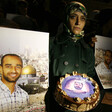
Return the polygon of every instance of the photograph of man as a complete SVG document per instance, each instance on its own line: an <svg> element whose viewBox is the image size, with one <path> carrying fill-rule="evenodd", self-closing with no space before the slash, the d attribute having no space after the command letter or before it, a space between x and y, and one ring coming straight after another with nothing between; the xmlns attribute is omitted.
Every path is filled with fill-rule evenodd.
<svg viewBox="0 0 112 112"><path fill-rule="evenodd" d="M26 106L27 105L29 101L29 97L27 92L26 92L16 84L16 83L20 76L22 71L23 63L21 57L15 54L5 54L1 59L1 67L2 71L1 75L2 74L0 82L0 112L17 112L17 110L21 108Z"/></svg>
<svg viewBox="0 0 112 112"><path fill-rule="evenodd" d="M104 56L104 62L102 62L98 65L97 66L96 68L97 74L102 75L106 73L108 73L112 72L111 68L112 69L111 67L110 69L110 65L112 61L112 51L108 50L106 50Z"/></svg>

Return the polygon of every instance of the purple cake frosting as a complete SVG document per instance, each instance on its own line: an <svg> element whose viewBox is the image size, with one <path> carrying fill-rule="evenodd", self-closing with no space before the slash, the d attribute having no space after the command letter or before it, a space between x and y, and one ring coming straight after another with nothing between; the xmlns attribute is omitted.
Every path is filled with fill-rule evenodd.
<svg viewBox="0 0 112 112"><path fill-rule="evenodd" d="M82 99L82 100L86 97L90 97L93 93L94 95L94 86L93 86L91 81L89 80L88 79L88 78L83 77L79 75L74 75L76 76L70 76L64 79L62 83L62 90L64 90L67 94L69 97L73 98L78 97Z"/></svg>

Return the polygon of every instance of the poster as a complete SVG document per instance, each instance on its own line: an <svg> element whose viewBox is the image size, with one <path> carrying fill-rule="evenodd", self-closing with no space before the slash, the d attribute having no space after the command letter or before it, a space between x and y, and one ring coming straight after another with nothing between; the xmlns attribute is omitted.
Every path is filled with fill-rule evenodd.
<svg viewBox="0 0 112 112"><path fill-rule="evenodd" d="M1 64L1 59L3 55L8 54L16 54L20 56L23 62L23 66L22 70L21 75L17 81L16 83L23 89L28 93L29 97L29 103L26 107L22 108L19 108L15 111L22 112L27 112L31 111L33 112L33 110L37 112L44 112L45 106L44 101L44 97L48 87L48 80L49 66L48 62L49 62L48 56L49 40L49 33L34 31L22 30L18 29L6 28L0 27L0 62ZM0 68L0 80L2 75Z"/></svg>
<svg viewBox="0 0 112 112"><path fill-rule="evenodd" d="M98 35L95 37L97 37L97 41L95 45L95 68L98 76L104 89L108 89L112 88L112 38L100 36Z"/></svg>

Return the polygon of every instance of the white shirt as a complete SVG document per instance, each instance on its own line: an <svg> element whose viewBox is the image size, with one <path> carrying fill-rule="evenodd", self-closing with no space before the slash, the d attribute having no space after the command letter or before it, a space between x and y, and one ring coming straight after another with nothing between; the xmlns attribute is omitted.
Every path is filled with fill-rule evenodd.
<svg viewBox="0 0 112 112"><path fill-rule="evenodd" d="M104 89L111 88L112 88L112 69L110 68L111 69L107 69L107 68L104 63L105 62L101 62L96 68L97 75L98 75L102 84Z"/></svg>
<svg viewBox="0 0 112 112"><path fill-rule="evenodd" d="M101 62L98 66L97 64L96 71L98 75L104 75L105 73L108 74L112 74L112 69L107 69L107 68L104 63L105 62Z"/></svg>
<svg viewBox="0 0 112 112"><path fill-rule="evenodd" d="M17 85L15 85L15 90L11 95L11 93L8 87L0 80L0 112L17 112L17 110L18 110L22 107L23 107L27 106L29 99L28 93L26 92Z"/></svg>

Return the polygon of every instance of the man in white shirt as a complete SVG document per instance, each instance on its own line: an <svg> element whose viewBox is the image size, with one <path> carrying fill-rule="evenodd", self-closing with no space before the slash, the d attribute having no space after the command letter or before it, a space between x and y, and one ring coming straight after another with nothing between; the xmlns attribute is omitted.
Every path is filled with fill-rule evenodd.
<svg viewBox="0 0 112 112"><path fill-rule="evenodd" d="M111 64L112 60L112 51L108 50L106 50L105 53L104 58L104 62L101 62L98 66L97 64L96 70L97 74L102 75L106 73L111 73L112 72L110 66L109 65Z"/></svg>
<svg viewBox="0 0 112 112"><path fill-rule="evenodd" d="M15 54L7 54L3 56L1 60L2 74L2 76L0 82L0 112L18 112L16 111L23 107L27 106L29 99L28 93L26 92L16 84L16 82L20 76L22 71L23 63L21 57Z"/></svg>
<svg viewBox="0 0 112 112"><path fill-rule="evenodd" d="M96 71L99 77L104 89L112 88L112 68L109 67L111 66L109 66L112 61L112 52L110 50L106 50L105 53L104 58L104 62L102 62L96 67Z"/></svg>

